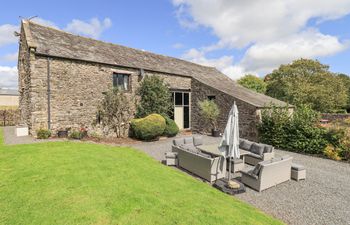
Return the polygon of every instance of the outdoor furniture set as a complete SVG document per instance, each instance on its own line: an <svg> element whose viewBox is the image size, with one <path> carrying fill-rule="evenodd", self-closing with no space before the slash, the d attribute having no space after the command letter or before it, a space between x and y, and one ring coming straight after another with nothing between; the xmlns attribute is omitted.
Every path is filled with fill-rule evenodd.
<svg viewBox="0 0 350 225"><path fill-rule="evenodd" d="M286 156L279 158L275 158L273 146L249 141L241 138L239 144L241 159L231 159L232 173L241 172L241 182L259 192L268 188L289 180L293 179L298 181L306 178L306 170L303 166L292 163L292 157ZM229 160L224 158L219 150L217 144L211 145L204 145L203 140L201 136L192 136L173 140L172 152L166 152L166 165L173 165L184 169L212 183L225 177ZM246 169L245 164L255 166L251 169Z"/></svg>

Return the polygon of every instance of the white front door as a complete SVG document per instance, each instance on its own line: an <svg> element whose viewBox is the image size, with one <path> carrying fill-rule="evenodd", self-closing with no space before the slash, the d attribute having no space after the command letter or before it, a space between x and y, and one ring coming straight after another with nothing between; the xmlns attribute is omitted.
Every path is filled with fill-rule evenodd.
<svg viewBox="0 0 350 225"><path fill-rule="evenodd" d="M183 106L175 106L174 113L174 120L177 125L178 126L180 130L184 129L184 110Z"/></svg>

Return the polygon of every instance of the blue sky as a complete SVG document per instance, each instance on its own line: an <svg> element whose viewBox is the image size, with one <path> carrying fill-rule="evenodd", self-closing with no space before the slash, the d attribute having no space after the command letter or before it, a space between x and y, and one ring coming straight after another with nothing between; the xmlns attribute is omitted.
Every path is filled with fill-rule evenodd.
<svg viewBox="0 0 350 225"><path fill-rule="evenodd" d="M262 76L276 68L282 63L288 63L297 58L313 58L330 65L331 71L350 74L350 68L348 64L350 56L350 0L321 1L317 0L304 1L280 0L262 1L258 0L249 2L222 0L213 1L205 0L163 0L141 1L132 0L126 1L70 1L64 0L53 2L31 0L33 1L7 1L2 3L2 11L0 15L0 87L16 88L17 83L16 56L18 49L18 44L12 33L17 30L20 23L20 16L26 18L33 16L39 16L35 20L39 23L52 26L75 33L114 43L162 54L181 58L195 62L216 67L235 80L246 73L251 73Z"/></svg>

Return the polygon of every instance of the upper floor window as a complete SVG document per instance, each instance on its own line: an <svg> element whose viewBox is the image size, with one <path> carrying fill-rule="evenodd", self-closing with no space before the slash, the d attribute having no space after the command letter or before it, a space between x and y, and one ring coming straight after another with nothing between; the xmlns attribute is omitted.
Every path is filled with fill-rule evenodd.
<svg viewBox="0 0 350 225"><path fill-rule="evenodd" d="M114 73L113 76L113 86L114 88L118 88L120 90L129 90L129 74Z"/></svg>

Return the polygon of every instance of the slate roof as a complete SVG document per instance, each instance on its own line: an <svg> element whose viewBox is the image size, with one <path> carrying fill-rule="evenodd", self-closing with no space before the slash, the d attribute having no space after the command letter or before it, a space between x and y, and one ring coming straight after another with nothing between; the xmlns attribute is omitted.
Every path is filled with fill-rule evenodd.
<svg viewBox="0 0 350 225"><path fill-rule="evenodd" d="M155 71L178 75L189 76L205 84L232 96L258 107L264 107L272 103L278 106L285 106L286 103L265 95L259 94L241 86L215 68L204 66L179 59L123 46L96 40L71 34L63 31L37 24L30 21L21 21L26 35L28 45L36 49L36 54L46 55L54 57L60 57L121 66L133 68L141 68L145 70Z"/></svg>
<svg viewBox="0 0 350 225"><path fill-rule="evenodd" d="M14 96L18 96L19 95L18 90L10 89L1 89L0 87L0 95Z"/></svg>

